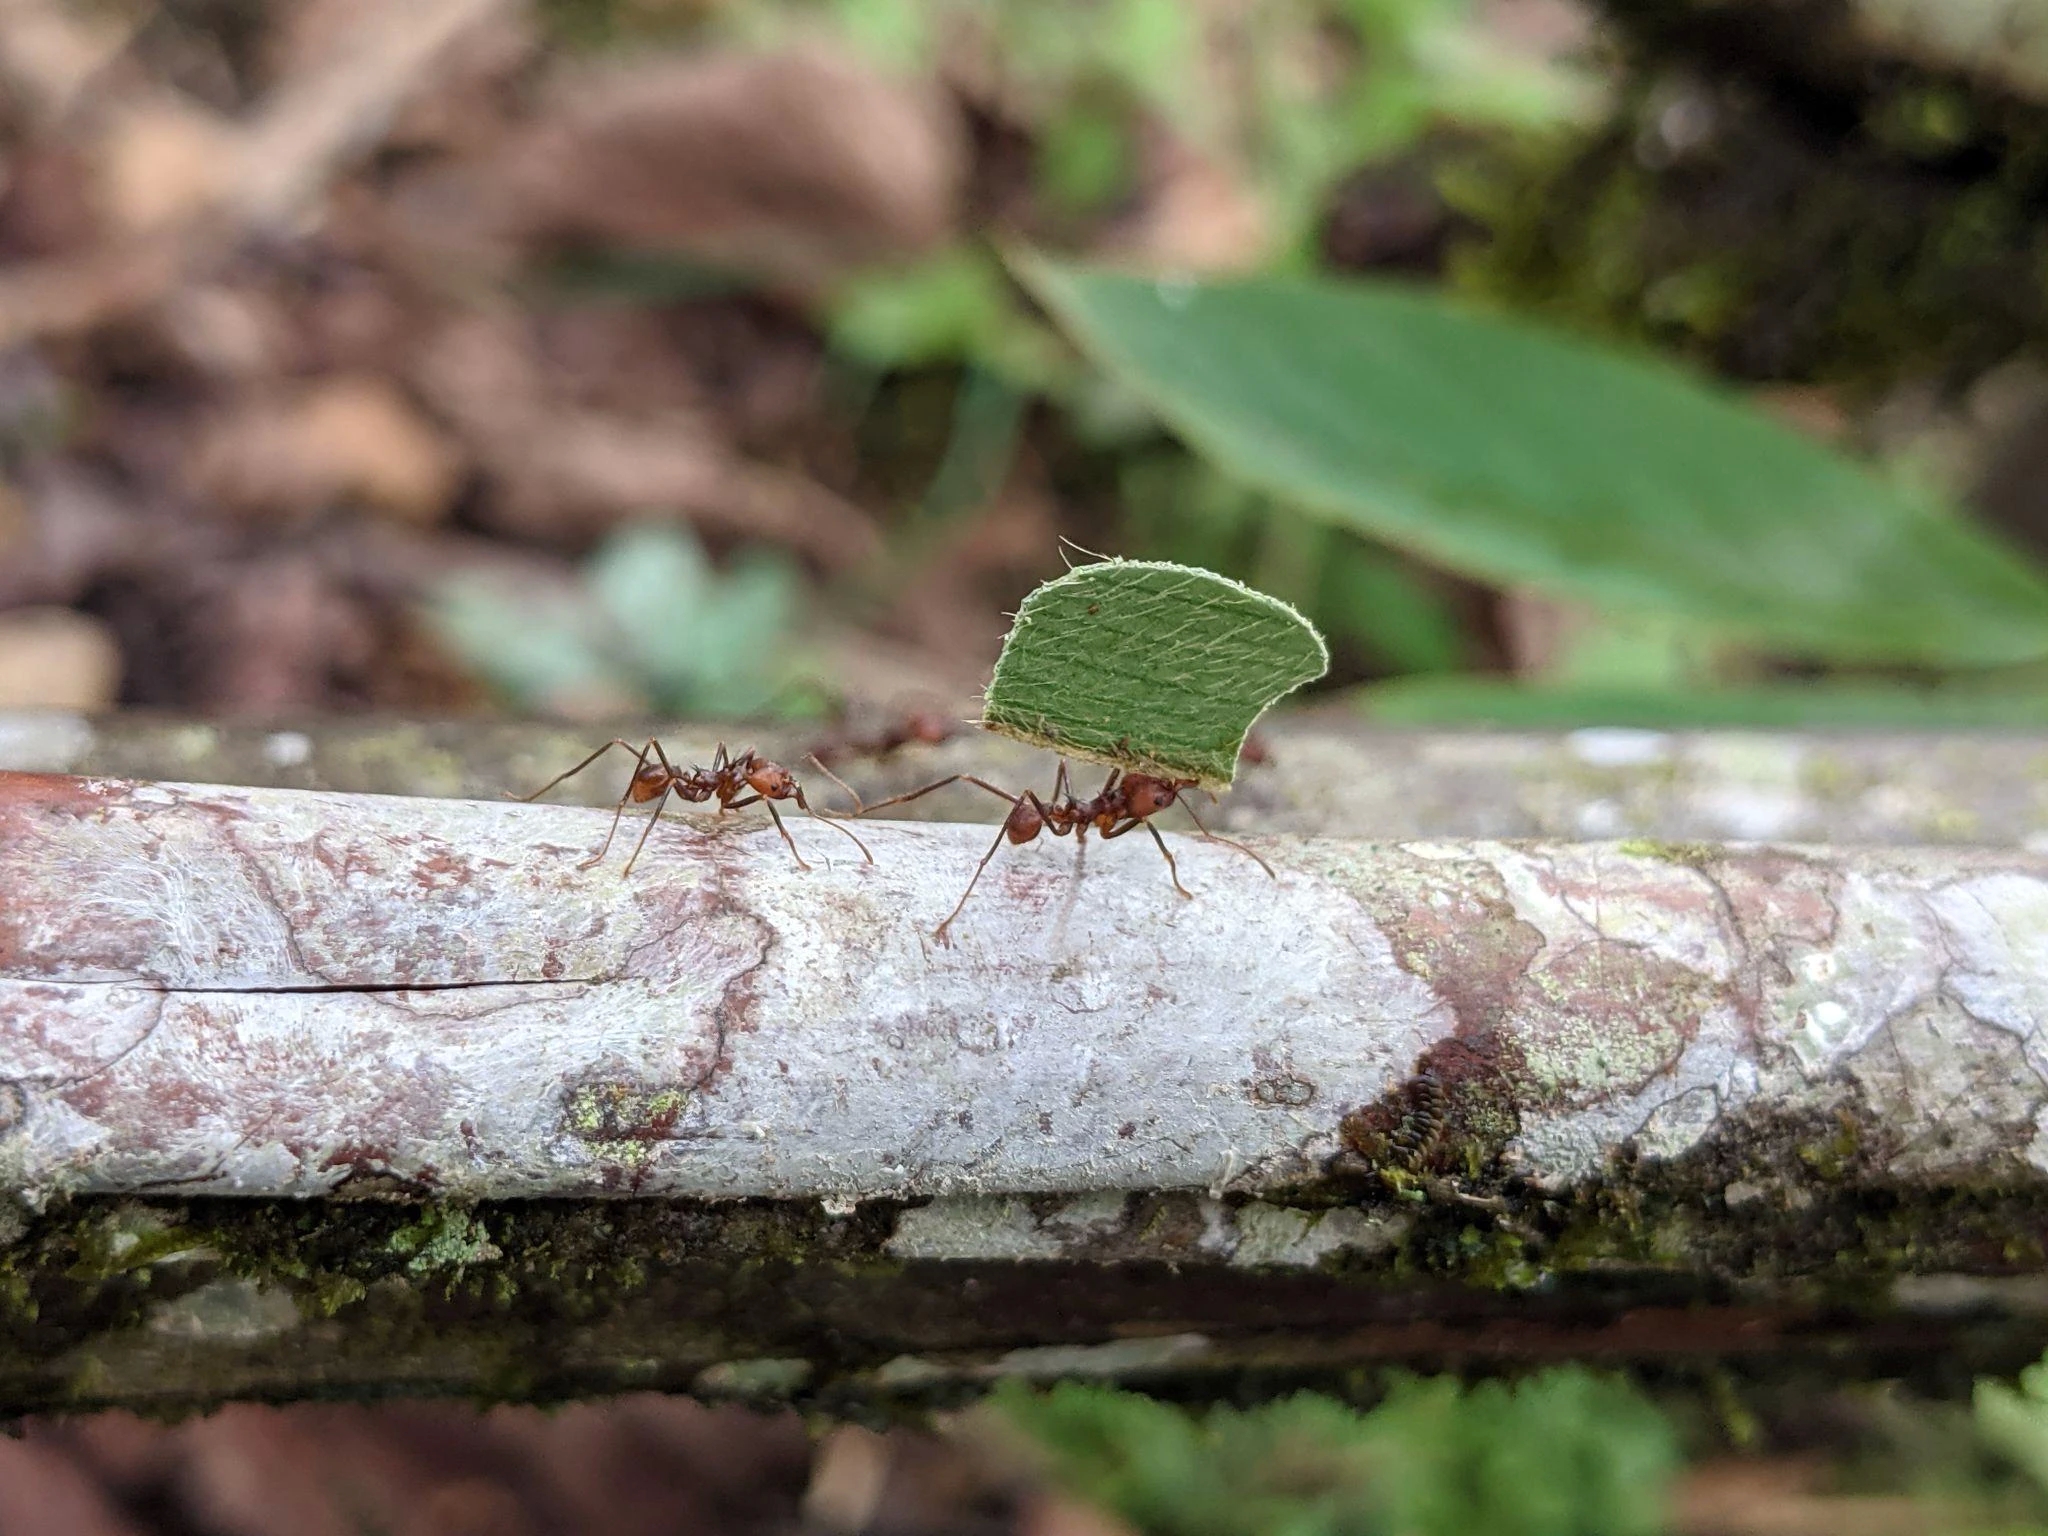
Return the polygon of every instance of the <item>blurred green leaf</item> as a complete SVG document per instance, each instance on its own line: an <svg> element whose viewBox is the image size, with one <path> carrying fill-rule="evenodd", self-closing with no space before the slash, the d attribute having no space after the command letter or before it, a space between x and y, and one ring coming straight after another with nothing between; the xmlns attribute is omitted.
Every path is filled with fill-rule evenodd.
<svg viewBox="0 0 2048 1536"><path fill-rule="evenodd" d="M982 248L969 246L954 249L914 267L877 270L854 280L838 295L829 327L833 348L876 369L910 368L968 360L1022 388L1040 387L1055 377L1059 368L1054 338L1020 312L997 260Z"/></svg>
<svg viewBox="0 0 2048 1536"><path fill-rule="evenodd" d="M1383 549L1352 539L1334 541L1321 572L1321 593L1311 610L1331 632L1353 637L1394 670L1406 673L1452 672L1466 662L1466 637L1449 604L1412 569Z"/></svg>
<svg viewBox="0 0 2048 1536"><path fill-rule="evenodd" d="M1658 1411L1623 1382L1580 1370L1552 1370L1513 1386L1494 1380L1463 1391L1455 1378L1404 1381L1368 1419L1386 1461L1390 1529L1425 1536L1484 1532L1488 1536L1652 1536L1664 1528L1666 1490L1680 1463L1675 1436Z"/></svg>
<svg viewBox="0 0 2048 1536"><path fill-rule="evenodd" d="M1112 203L1128 191L1137 172L1131 132L1122 116L1097 104L1082 101L1049 122L1036 147L1035 184L1055 207L1069 214L1086 214Z"/></svg>
<svg viewBox="0 0 2048 1536"><path fill-rule="evenodd" d="M1010 1382L993 1395L992 1407L1045 1449L1061 1482L1155 1536L1652 1536L1663 1528L1665 1497L1678 1463L1676 1438L1658 1410L1623 1383L1584 1370L1549 1371L1513 1386L1491 1381L1466 1391L1454 1378L1400 1381L1381 1406L1364 1415L1326 1398L1304 1395L1242 1413L1221 1407L1200 1418L1131 1393L1070 1383L1041 1394Z"/></svg>
<svg viewBox="0 0 2048 1536"><path fill-rule="evenodd" d="M1176 448L1126 456L1118 481L1129 533L1137 552L1236 576L1298 608L1334 642L1349 641L1398 673L1452 670L1464 662L1467 647L1462 628L1448 601L1411 562L1338 526L1300 513Z"/></svg>
<svg viewBox="0 0 2048 1536"><path fill-rule="evenodd" d="M1142 394L1188 439L1245 480L1463 573L1578 596L1617 610L1666 610L1798 652L1834 658L1992 664L2048 655L2048 580L1985 533L1909 499L1905 493L1706 386L1669 369L1396 287L1324 281L1164 282L1022 258L1018 270L1094 359Z"/></svg>
<svg viewBox="0 0 2048 1536"><path fill-rule="evenodd" d="M2048 1358L2021 1371L2017 1388L1984 1378L1975 1384L1972 1403L1978 1434L2048 1493Z"/></svg>
<svg viewBox="0 0 2048 1536"><path fill-rule="evenodd" d="M1029 594L1003 647L985 698L982 723L987 729L1070 755L1221 788L1230 784L1242 741L1257 716L1272 702L1327 670L1328 652L1314 628L1288 605L1211 572L1167 563L1109 560L1079 567Z"/></svg>
<svg viewBox="0 0 2048 1536"><path fill-rule="evenodd" d="M1961 689L1920 689L1881 683L1788 684L1753 688L1672 690L1584 687L1532 687L1487 677L1435 677L1396 680L1358 691L1359 706L1375 721L1406 725L1484 725L1508 728L1545 729L1605 725L1668 729L1886 727L1905 729L1968 729L2048 725L2048 690L2032 692Z"/></svg>
<svg viewBox="0 0 2048 1536"><path fill-rule="evenodd" d="M478 676L517 705L529 709L553 709L580 698L605 695L616 672L603 653L587 608L571 597L517 591L481 575L462 573L447 580L431 595L424 614L429 628Z"/></svg>
<svg viewBox="0 0 2048 1536"><path fill-rule="evenodd" d="M938 522L980 508L998 493L1013 462L1029 402L1027 396L996 375L970 365L954 397L950 429L944 453L922 500L921 516Z"/></svg>
<svg viewBox="0 0 2048 1536"><path fill-rule="evenodd" d="M785 638L795 626L802 589L793 568L780 556L744 553L722 572L712 567L693 535L678 526L653 523L618 530L590 559L579 587L542 590L471 574L446 582L429 602L428 620L456 654L501 692L523 707L553 709L595 699L610 704L637 697L660 712L709 717L743 717L798 708L792 652Z"/></svg>

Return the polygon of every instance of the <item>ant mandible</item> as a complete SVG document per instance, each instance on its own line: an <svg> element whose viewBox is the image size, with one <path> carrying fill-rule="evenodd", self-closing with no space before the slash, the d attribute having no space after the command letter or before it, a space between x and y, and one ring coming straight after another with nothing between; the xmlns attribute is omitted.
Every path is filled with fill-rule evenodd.
<svg viewBox="0 0 2048 1536"><path fill-rule="evenodd" d="M1271 878L1278 878L1265 860L1247 846L1209 831L1182 796L1197 783L1113 768L1100 791L1092 799L1077 799L1070 790L1067 763L1061 759L1051 797L1043 800L1029 789L1016 796L972 774L956 774L859 810L862 815L911 801L955 783L966 782L1003 798L1012 808L957 904L933 933L936 940L946 942L949 927L964 908L981 874L1005 842L1020 846L1036 840L1043 831L1056 836L1073 835L1079 845L1092 828L1104 842L1142 827L1150 833L1167 863L1172 884L1183 897L1193 896L1179 881L1175 858L1150 818L1179 802L1205 839L1232 847L1252 858Z"/></svg>
<svg viewBox="0 0 2048 1536"><path fill-rule="evenodd" d="M610 831L597 853L577 867L588 869L602 862L615 837L626 805L655 801L655 808L621 874L629 875L671 793L691 804L717 799L720 813L762 803L801 869L809 870L777 811L776 801L793 800L802 811L848 836L872 865L873 855L855 834L829 817L812 811L795 776L783 766L759 757L751 748L731 755L721 741L709 768L676 769L668 760L659 741L651 737L640 749L616 737L535 792L515 798L530 802L587 768L615 747L635 753L636 769L617 805Z"/></svg>

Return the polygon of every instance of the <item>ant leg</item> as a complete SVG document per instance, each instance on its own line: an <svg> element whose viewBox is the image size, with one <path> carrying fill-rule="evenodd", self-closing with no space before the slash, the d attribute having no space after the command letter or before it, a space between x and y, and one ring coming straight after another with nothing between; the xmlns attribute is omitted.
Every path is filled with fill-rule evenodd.
<svg viewBox="0 0 2048 1536"><path fill-rule="evenodd" d="M1193 895L1178 880L1177 861L1157 829L1149 820L1132 817L1099 834L1105 842L1142 827L1151 834L1169 867L1170 878L1175 889L1186 898Z"/></svg>
<svg viewBox="0 0 2048 1536"><path fill-rule="evenodd" d="M613 821L608 828L607 835L599 850L592 857L578 864L580 869L589 869L601 863L614 840L625 809L631 798L633 784L637 779L640 769L636 769L634 779L629 780L627 789L623 791L615 808ZM647 747L642 747L639 753L639 762L644 767ZM660 750L658 742L651 738L648 743L658 754ZM663 795L664 800L669 790L665 787Z"/></svg>
<svg viewBox="0 0 2048 1536"><path fill-rule="evenodd" d="M658 743L651 737L645 746L635 749L632 743L620 738L613 738L570 769L560 774L539 789L527 795L510 797L527 803L537 799L561 783L585 770L613 748L623 748L636 754L636 772L645 765L649 747L659 752Z"/></svg>
<svg viewBox="0 0 2048 1536"><path fill-rule="evenodd" d="M811 868L803 859L772 801L763 801L778 832L789 847L799 867L807 871Z"/></svg>
<svg viewBox="0 0 2048 1536"><path fill-rule="evenodd" d="M1184 799L1181 804L1206 840L1214 841L1236 849L1254 860L1270 877L1277 880L1277 876L1269 864L1259 855L1244 844L1209 831Z"/></svg>
<svg viewBox="0 0 2048 1536"><path fill-rule="evenodd" d="M865 807L859 794L844 780L834 772L814 751L808 754L809 760L853 801L855 808L853 815L857 817L865 814ZM826 815L837 814L827 811Z"/></svg>
<svg viewBox="0 0 2048 1536"><path fill-rule="evenodd" d="M671 793L671 789L665 788L653 811L622 873L622 878L629 876L634 864L640 855Z"/></svg>
<svg viewBox="0 0 2048 1536"><path fill-rule="evenodd" d="M1149 821L1141 823L1153 837L1155 842L1169 866L1170 878L1175 889L1185 898L1193 895L1179 882L1176 861L1158 829Z"/></svg>
<svg viewBox="0 0 2048 1536"><path fill-rule="evenodd" d="M1007 822L998 832L994 841L979 863L965 890L953 909L934 931L934 939L943 944L949 942L947 938L948 929L964 908L983 871L1001 848L1008 835Z"/></svg>
<svg viewBox="0 0 2048 1536"><path fill-rule="evenodd" d="M909 802L957 782L970 783L1000 797L1014 806L1019 801L1017 797L975 776L966 774L955 774L934 782L914 791L865 806L860 814L864 816L888 807Z"/></svg>
<svg viewBox="0 0 2048 1536"><path fill-rule="evenodd" d="M610 826L606 838L598 851L589 858L579 863L578 869L590 869L601 863L614 839L628 799L627 795L622 795L616 808L613 821Z"/></svg>
<svg viewBox="0 0 2048 1536"><path fill-rule="evenodd" d="M808 815L830 826L848 836L862 852L867 862L871 864L875 861L866 845L854 834L833 817L819 814L810 807L800 788L795 791L794 797L799 807Z"/></svg>

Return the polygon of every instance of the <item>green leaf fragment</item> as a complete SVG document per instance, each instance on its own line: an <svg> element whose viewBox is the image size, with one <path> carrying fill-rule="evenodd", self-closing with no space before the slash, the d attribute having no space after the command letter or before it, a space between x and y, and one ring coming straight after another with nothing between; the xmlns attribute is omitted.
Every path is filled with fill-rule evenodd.
<svg viewBox="0 0 2048 1536"><path fill-rule="evenodd" d="M1034 591L1022 605L988 687L981 724L988 730L1071 756L1216 788L1231 783L1239 750L1253 722L1275 700L1325 673L1328 650L1312 625L1287 604L1209 571L1161 562L1110 560L1082 566Z"/></svg>

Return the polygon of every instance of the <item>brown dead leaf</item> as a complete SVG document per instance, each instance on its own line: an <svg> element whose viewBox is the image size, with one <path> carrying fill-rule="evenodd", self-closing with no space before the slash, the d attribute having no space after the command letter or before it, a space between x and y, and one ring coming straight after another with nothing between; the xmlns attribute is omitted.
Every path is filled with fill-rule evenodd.
<svg viewBox="0 0 2048 1536"><path fill-rule="evenodd" d="M95 147L95 201L112 232L135 237L159 231L200 216L224 196L234 171L233 129L217 115L167 93L127 105L110 123Z"/></svg>
<svg viewBox="0 0 2048 1536"><path fill-rule="evenodd" d="M1075 1500L1055 1495L1041 1495L1028 1503L1018 1526L1018 1536L1133 1536L1132 1528L1112 1515Z"/></svg>
<svg viewBox="0 0 2048 1536"><path fill-rule="evenodd" d="M845 567L866 558L878 545L876 528L864 512L800 473L742 459L691 413L670 409L638 417L580 406L565 398L522 321L507 315L471 315L450 323L423 351L418 380L428 399L461 433L492 481L482 514L496 526L529 538L578 540L629 518L677 512L705 530L782 545L831 567Z"/></svg>
<svg viewBox="0 0 2048 1536"><path fill-rule="evenodd" d="M8 556L11 548L25 544L30 534L30 520L26 505L20 493L11 486L0 484L0 557Z"/></svg>
<svg viewBox="0 0 2048 1536"><path fill-rule="evenodd" d="M953 227L963 170L962 132L942 102L833 58L793 52L774 56L690 56L583 71L563 78L552 109L505 148L495 175L504 216L522 242L606 245L669 252L761 274L806 290L858 264L924 252L942 243Z"/></svg>
<svg viewBox="0 0 2048 1536"><path fill-rule="evenodd" d="M246 288L203 283L180 287L168 297L156 315L164 335L185 361L203 373L229 379L243 379L275 374L281 369L290 348L290 320L269 296Z"/></svg>
<svg viewBox="0 0 2048 1536"><path fill-rule="evenodd" d="M89 616L61 608L41 607L0 612L0 708L50 708L92 711L109 707L117 700L122 669L119 649L108 627Z"/></svg>
<svg viewBox="0 0 2048 1536"><path fill-rule="evenodd" d="M1977 1526L1983 1516L1963 1505L1897 1495L1831 1495L1821 1490L1828 1470L1820 1463L1782 1459L1764 1461L1730 1459L1696 1466L1679 1482L1671 1528L1682 1536L1835 1536L1852 1531L1859 1536L1939 1536Z"/></svg>
<svg viewBox="0 0 2048 1536"><path fill-rule="evenodd" d="M0 9L0 74L15 101L26 102L35 116L47 123L59 121L122 53L148 13L140 8L84 7L53 0L12 0Z"/></svg>
<svg viewBox="0 0 2048 1536"><path fill-rule="evenodd" d="M1130 220L1122 222L1105 243L1107 252L1151 267L1205 275L1255 271L1271 255L1272 229L1268 212L1245 176L1221 161L1162 131L1155 135L1146 157L1150 163L1143 179L1150 188L1143 206Z"/></svg>
<svg viewBox="0 0 2048 1536"><path fill-rule="evenodd" d="M503 10L485 15L447 45L434 68L433 86L402 105L382 138L386 150L456 152L491 148L506 132L510 89L541 47L541 34L532 17L523 10ZM278 19L263 37L263 73L277 87L312 74L339 51L351 47L372 12L406 4L409 0L302 0L277 12Z"/></svg>
<svg viewBox="0 0 2048 1536"><path fill-rule="evenodd" d="M328 702L339 679L360 674L376 656L378 632L373 615L310 555L280 554L245 563L210 578L205 623L213 654L207 680L209 699L225 712L258 714L300 711Z"/></svg>
<svg viewBox="0 0 2048 1536"><path fill-rule="evenodd" d="M1751 399L1764 410L1795 430L1823 442L1844 443L1850 435L1852 424L1848 410L1837 392L1811 385L1781 385L1762 387L1751 391Z"/></svg>
<svg viewBox="0 0 2048 1536"><path fill-rule="evenodd" d="M1526 588L1511 588L1499 594L1497 620L1509 664L1519 677L1539 677L1551 671L1571 650L1574 644L1598 623L1598 613L1590 607Z"/></svg>
<svg viewBox="0 0 2048 1536"><path fill-rule="evenodd" d="M198 448L194 468L194 492L240 512L305 513L342 501L359 501L414 523L434 520L449 508L462 471L462 455L387 381L371 375L327 378L287 401L253 400L217 424Z"/></svg>
<svg viewBox="0 0 2048 1536"><path fill-rule="evenodd" d="M136 1536L140 1529L126 1518L94 1482L67 1459L0 1436L0 1529L12 1536Z"/></svg>

